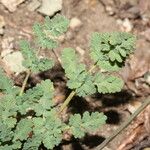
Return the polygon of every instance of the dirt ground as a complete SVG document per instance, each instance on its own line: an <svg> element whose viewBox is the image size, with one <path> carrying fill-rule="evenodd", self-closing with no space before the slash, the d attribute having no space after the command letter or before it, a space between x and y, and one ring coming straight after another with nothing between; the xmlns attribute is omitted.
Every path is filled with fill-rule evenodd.
<svg viewBox="0 0 150 150"><path fill-rule="evenodd" d="M103 95L97 94L91 97L87 97L86 100L73 102L71 103L70 111L77 112L82 112L89 108L92 110L103 111L108 118L107 123L100 131L91 135L87 135L84 139L68 142L55 149L74 150L93 149L114 131L133 113L150 94L150 17L150 0L63 0L63 5L62 10L58 12L70 19L76 17L81 21L81 25L74 29L69 29L61 43L61 45L57 51L57 56L59 57L61 50L65 47L74 47L80 56L82 62L85 62L88 67L92 63L88 56L90 36L91 36L92 32L105 32L124 31L134 33L137 37L137 43L135 52L127 61L124 68L119 73L125 81L125 86L123 92L112 95ZM4 28L4 32L0 37L0 52L1 52L11 47L15 51L19 50L18 44L20 39L24 38L32 41L32 25L36 22L40 22L44 20L44 15L42 15L36 11L29 11L27 7L30 1L28 0L17 7L16 11L12 12L8 11L0 2L0 14L4 19L5 24ZM103 150L146 150L150 149L150 107L147 107L131 124L107 146ZM56 74L50 71L46 74L47 78L52 78L55 80L55 75L58 75L62 71L56 69ZM57 94L60 95L64 95L64 91L63 87L57 80L58 89ZM6 68L7 74L11 73ZM15 80L16 84L21 81ZM80 109L79 106L83 105Z"/></svg>

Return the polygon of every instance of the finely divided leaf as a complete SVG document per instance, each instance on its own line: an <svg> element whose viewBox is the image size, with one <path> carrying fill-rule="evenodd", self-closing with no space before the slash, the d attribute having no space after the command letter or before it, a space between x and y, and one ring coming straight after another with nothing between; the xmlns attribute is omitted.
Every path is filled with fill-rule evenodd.
<svg viewBox="0 0 150 150"><path fill-rule="evenodd" d="M41 142L42 138L38 136L32 136L32 138L28 138L26 142L24 143L23 150L38 150L40 145L41 145Z"/></svg>
<svg viewBox="0 0 150 150"><path fill-rule="evenodd" d="M4 142L11 141L12 138L14 133L13 132L12 130L11 132L11 128L10 128L6 125L1 122L0 123L0 142Z"/></svg>
<svg viewBox="0 0 150 150"><path fill-rule="evenodd" d="M74 50L70 48L67 48L63 50L61 59L62 61L62 65L65 71L66 75L69 79L67 83L67 86L71 89L75 90L78 95L80 96L84 96L92 94L96 92L94 85L92 85L92 79L91 75L87 72L84 64L78 63L78 59L77 55L76 55Z"/></svg>
<svg viewBox="0 0 150 150"><path fill-rule="evenodd" d="M53 149L55 146L59 145L62 139L62 134L64 127L64 125L59 118L57 118L56 114L53 113L55 112L50 112L48 116L45 118L34 118L33 121L34 125L33 132L36 137L41 137L41 142L43 143L45 147L49 149Z"/></svg>
<svg viewBox="0 0 150 150"><path fill-rule="evenodd" d="M15 117L17 113L17 107L16 100L14 96L15 95L9 94L8 95L2 96L0 100L1 101L0 104L0 114L1 122L6 125L10 128L13 128L15 125L17 121Z"/></svg>
<svg viewBox="0 0 150 150"><path fill-rule="evenodd" d="M113 33L105 33L99 34L101 33L95 33L92 35L91 42L91 56L95 63L101 67L99 68L101 68L107 71L116 71L124 65L124 62L127 56L131 53L132 53L135 47L135 38L132 34L123 32L115 32Z"/></svg>
<svg viewBox="0 0 150 150"><path fill-rule="evenodd" d="M14 135L14 137L13 141L19 140L18 139L22 141L27 139L28 138L30 133L32 130L32 128L33 124L31 119L22 119L17 125Z"/></svg>
<svg viewBox="0 0 150 150"><path fill-rule="evenodd" d="M94 84L97 86L99 94L100 93L104 93L102 94L109 93L113 93L120 92L123 87L124 84L122 79L119 78L111 75L106 75L101 73L97 73L94 78Z"/></svg>
<svg viewBox="0 0 150 150"><path fill-rule="evenodd" d="M83 83L80 87L76 89L76 91L78 94L78 96L83 96L83 97L88 95L92 95L90 94L96 93L96 89L94 84L93 83L93 77L90 75L88 73Z"/></svg>
<svg viewBox="0 0 150 150"><path fill-rule="evenodd" d="M20 44L21 51L23 55L24 59L23 63L24 67L28 68L30 70L33 72L37 73L38 72L47 70L52 68L54 64L55 63L51 60L46 58L41 58L41 59L37 57L37 56L34 49L31 48L29 43L26 41L21 41Z"/></svg>
<svg viewBox="0 0 150 150"><path fill-rule="evenodd" d="M4 72L2 68L0 68L0 91L1 91L5 93L14 94L16 89L14 88L13 81L9 78L7 76Z"/></svg>
<svg viewBox="0 0 150 150"><path fill-rule="evenodd" d="M48 38L46 34L43 30L43 26L38 23L35 23L33 27L33 31L37 38L37 40L36 40L40 47L41 46L43 48L51 48L49 49L56 48L58 46L57 41L54 39L52 39Z"/></svg>
<svg viewBox="0 0 150 150"><path fill-rule="evenodd" d="M53 83L49 80L48 79L44 81L36 85L37 86L33 88L28 90L20 97L18 97L18 103L22 103L19 108L20 113L24 114L30 110L34 110L35 111L37 116L39 116L43 115L54 106L54 104L52 100L54 91Z"/></svg>
<svg viewBox="0 0 150 150"><path fill-rule="evenodd" d="M95 112L94 112L90 114L89 112L85 112L82 118L80 114L78 114L72 115L69 120L69 123L72 134L76 137L74 138L82 138L85 134L87 132L92 132L100 128L101 126L101 125L105 124L105 122L107 118L103 113Z"/></svg>
<svg viewBox="0 0 150 150"><path fill-rule="evenodd" d="M45 19L45 22L43 24L35 23L33 27L33 31L36 37L37 37L37 41L39 45L43 48L47 48L52 49L57 47L58 45L57 41L57 37L61 35L66 32L69 25L69 21L65 17L60 15L56 15L55 17L51 19L47 16Z"/></svg>
<svg viewBox="0 0 150 150"><path fill-rule="evenodd" d="M69 24L69 20L63 16L58 14L59 15L55 15L53 19L51 19L47 16L45 19L44 28L46 31L47 32L52 36L59 36L67 31Z"/></svg>

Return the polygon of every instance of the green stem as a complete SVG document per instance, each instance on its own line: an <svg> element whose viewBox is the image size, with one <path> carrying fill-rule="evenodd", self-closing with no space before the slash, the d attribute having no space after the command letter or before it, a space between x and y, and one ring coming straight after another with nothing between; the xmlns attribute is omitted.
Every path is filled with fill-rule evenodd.
<svg viewBox="0 0 150 150"><path fill-rule="evenodd" d="M59 114L64 110L74 96L76 94L75 91L72 91L69 95L65 101L61 106L60 111L57 113Z"/></svg>
<svg viewBox="0 0 150 150"><path fill-rule="evenodd" d="M25 79L24 80L22 85L21 90L19 94L21 97L24 91L28 80L31 72L29 71L31 70L27 70Z"/></svg>
<svg viewBox="0 0 150 150"><path fill-rule="evenodd" d="M75 91L72 91L62 105L59 112L57 113L59 114L66 108L69 103L76 93ZM91 70L90 68L88 72L92 72L93 68L94 70L96 66L95 63L91 68Z"/></svg>
<svg viewBox="0 0 150 150"><path fill-rule="evenodd" d="M105 141L94 149L95 150L101 150L111 141L120 133L121 133L121 131L125 129L133 120L138 114L142 112L142 109L143 111L145 107L146 108L150 103L150 97L148 97L140 107L131 115L129 119L128 119L115 131L114 132L110 137L106 138L106 140L103 140Z"/></svg>

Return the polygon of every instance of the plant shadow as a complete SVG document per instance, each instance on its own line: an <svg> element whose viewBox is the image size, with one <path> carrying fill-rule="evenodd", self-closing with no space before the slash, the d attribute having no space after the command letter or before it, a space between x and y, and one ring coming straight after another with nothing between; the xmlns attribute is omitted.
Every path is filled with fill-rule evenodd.
<svg viewBox="0 0 150 150"><path fill-rule="evenodd" d="M115 110L110 110L103 113L107 116L107 118L106 123L109 124L115 124L113 125L118 124L119 124L121 120L121 115Z"/></svg>
<svg viewBox="0 0 150 150"><path fill-rule="evenodd" d="M88 110L89 112L91 108L90 107L88 103L83 97L76 96L75 95L69 104L69 110L67 111L69 111L74 114L74 113L78 113L82 114L86 111Z"/></svg>
<svg viewBox="0 0 150 150"><path fill-rule="evenodd" d="M103 107L107 107L120 106L120 105L128 103L128 102L133 100L133 97L130 91L124 90L118 93L113 94L109 94L102 96L102 99L101 99Z"/></svg>
<svg viewBox="0 0 150 150"><path fill-rule="evenodd" d="M88 133L82 141L82 144L86 145L89 149L90 147L90 149L95 147L101 144L105 139L104 137L96 135L88 135Z"/></svg>

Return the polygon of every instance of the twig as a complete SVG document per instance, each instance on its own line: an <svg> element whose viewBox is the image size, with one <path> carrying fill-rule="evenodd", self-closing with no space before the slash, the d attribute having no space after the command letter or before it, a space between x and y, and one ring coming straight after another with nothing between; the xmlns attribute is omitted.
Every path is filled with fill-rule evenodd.
<svg viewBox="0 0 150 150"><path fill-rule="evenodd" d="M65 101L61 106L60 111L57 113L59 114L64 110L74 96L76 94L75 91L72 91L69 95Z"/></svg>
<svg viewBox="0 0 150 150"><path fill-rule="evenodd" d="M31 72L32 71L28 70L25 72L27 73L22 85L21 90L19 94L21 97L24 91L28 80Z"/></svg>
<svg viewBox="0 0 150 150"><path fill-rule="evenodd" d="M58 62L58 64L61 64L61 59L60 59L58 54L57 53L53 48L52 51L56 58Z"/></svg>
<svg viewBox="0 0 150 150"><path fill-rule="evenodd" d="M120 133L123 131L121 130L124 130L133 120L136 116L142 112L142 109L143 111L145 107L146 108L150 103L150 97L148 97L140 107L131 115L129 119L128 119L115 131L114 132L110 137L106 138L106 140L103 140L105 141L94 149L95 150L101 150L111 141Z"/></svg>

